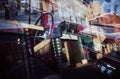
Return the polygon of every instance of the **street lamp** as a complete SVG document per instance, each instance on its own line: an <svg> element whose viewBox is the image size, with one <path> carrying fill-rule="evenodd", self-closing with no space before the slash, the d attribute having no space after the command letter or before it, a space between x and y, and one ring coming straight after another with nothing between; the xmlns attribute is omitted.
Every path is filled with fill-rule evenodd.
<svg viewBox="0 0 120 79"><path fill-rule="evenodd" d="M29 13L28 20L28 24L31 24L31 0L29 0Z"/></svg>

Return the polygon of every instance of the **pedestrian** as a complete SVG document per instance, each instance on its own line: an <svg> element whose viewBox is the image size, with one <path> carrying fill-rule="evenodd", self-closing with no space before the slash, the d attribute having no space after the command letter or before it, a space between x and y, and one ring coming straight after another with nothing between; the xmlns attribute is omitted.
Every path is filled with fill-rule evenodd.
<svg viewBox="0 0 120 79"><path fill-rule="evenodd" d="M11 5L9 1L10 0L3 0L2 2L5 9L5 19L8 20L10 19L10 9Z"/></svg>
<svg viewBox="0 0 120 79"><path fill-rule="evenodd" d="M10 11L10 18L11 20L15 20L17 13L17 2L14 0L9 0L11 4Z"/></svg>
<svg viewBox="0 0 120 79"><path fill-rule="evenodd" d="M37 8L36 4L36 0L31 0L31 13L34 14L36 8Z"/></svg>

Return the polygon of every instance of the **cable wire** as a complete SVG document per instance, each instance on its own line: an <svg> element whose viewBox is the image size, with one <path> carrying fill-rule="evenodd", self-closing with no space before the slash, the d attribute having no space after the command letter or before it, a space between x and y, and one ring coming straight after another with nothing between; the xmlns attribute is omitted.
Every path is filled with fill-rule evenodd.
<svg viewBox="0 0 120 79"><path fill-rule="evenodd" d="M54 29L54 18L52 14L53 13L48 13L50 12L46 13L45 13L40 16L36 21L34 25L37 25L39 21L40 21L43 27L45 28L44 19L44 18L46 15L50 15L52 20L52 22L49 28L48 34L46 39L51 39L52 37L52 36ZM36 31L34 39L34 45L36 44L35 40L36 42L36 38L39 32L37 31Z"/></svg>

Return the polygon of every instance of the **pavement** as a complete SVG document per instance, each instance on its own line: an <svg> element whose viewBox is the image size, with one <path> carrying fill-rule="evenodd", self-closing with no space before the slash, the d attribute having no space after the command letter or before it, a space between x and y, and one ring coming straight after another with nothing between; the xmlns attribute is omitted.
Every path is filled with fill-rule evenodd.
<svg viewBox="0 0 120 79"><path fill-rule="evenodd" d="M88 64L84 64L79 67L75 68L71 68L65 69L62 73L62 75L63 79L109 79L107 77L102 74L93 67L93 64L89 63Z"/></svg>

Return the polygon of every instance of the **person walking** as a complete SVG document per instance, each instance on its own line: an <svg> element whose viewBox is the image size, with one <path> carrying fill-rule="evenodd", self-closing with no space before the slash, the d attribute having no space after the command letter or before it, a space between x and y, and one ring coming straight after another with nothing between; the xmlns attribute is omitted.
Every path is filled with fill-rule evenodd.
<svg viewBox="0 0 120 79"><path fill-rule="evenodd" d="M8 20L10 19L10 9L11 5L9 1L10 0L3 0L2 3L3 1L3 5L5 9L5 19Z"/></svg>
<svg viewBox="0 0 120 79"><path fill-rule="evenodd" d="M10 11L10 20L15 20L17 13L17 2L14 0L9 0L11 4Z"/></svg>

